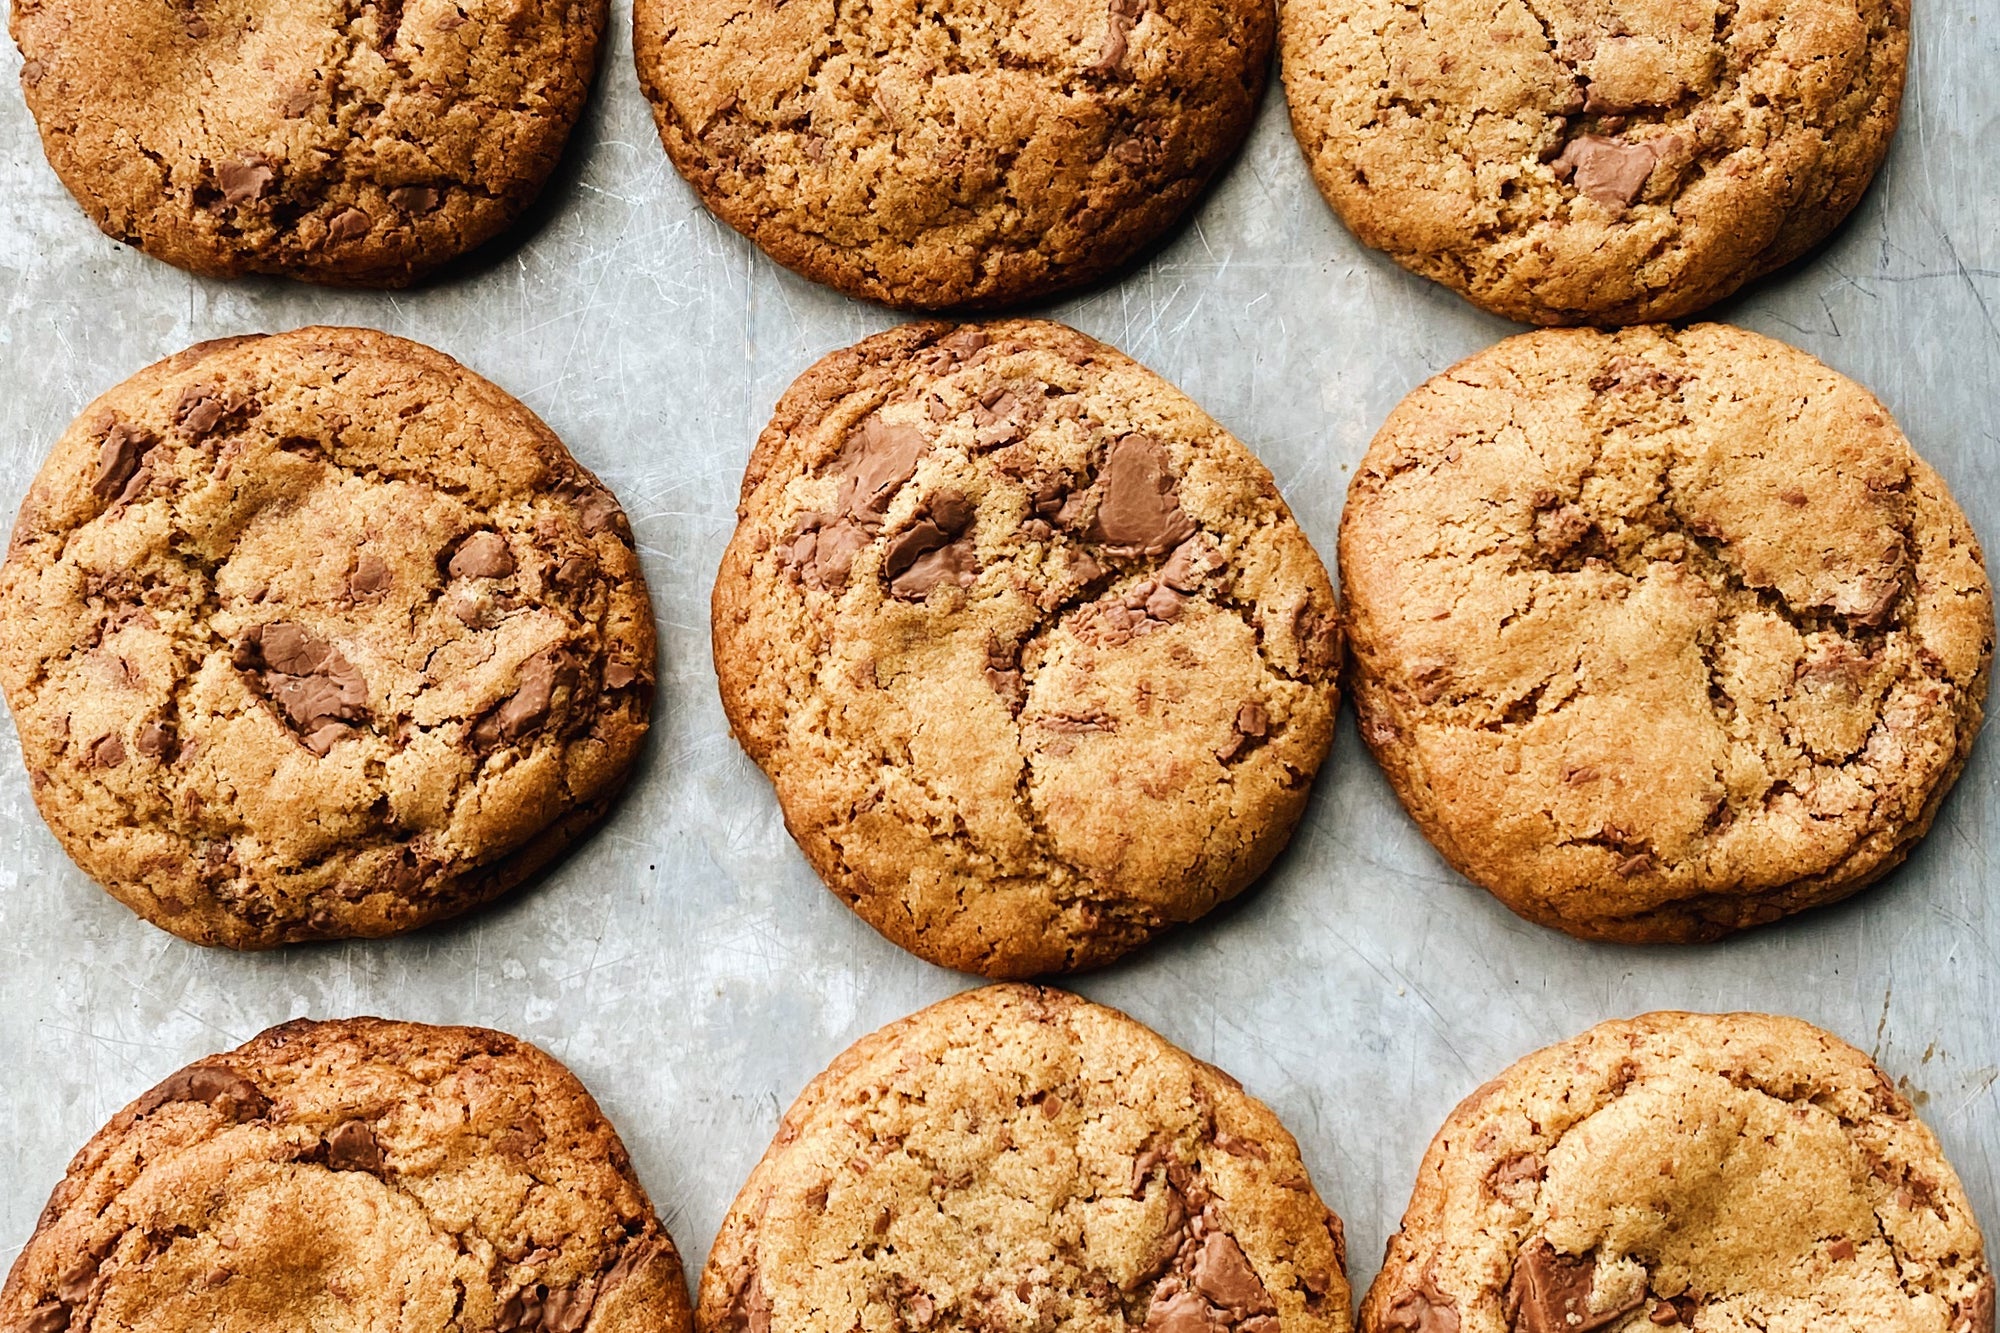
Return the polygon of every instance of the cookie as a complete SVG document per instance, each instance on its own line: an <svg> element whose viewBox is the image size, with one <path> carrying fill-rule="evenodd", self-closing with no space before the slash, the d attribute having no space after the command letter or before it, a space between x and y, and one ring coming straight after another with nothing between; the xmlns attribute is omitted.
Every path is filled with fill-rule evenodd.
<svg viewBox="0 0 2000 1333"><path fill-rule="evenodd" d="M646 591L625 518L614 500L525 406L439 352L370 330L311 328L199 345L142 371L91 404L59 441L25 499L0 576L0 672L39 809L75 861L136 913L187 940L244 948L405 931L484 902L529 877L605 811L639 752L649 721L655 648Z"/></svg>
<svg viewBox="0 0 2000 1333"><path fill-rule="evenodd" d="M1319 188L1360 240L1494 313L1535 324L1622 324L1684 318L1809 251L1851 212L1879 166L1897 123L1909 46L1909 0L1542 0L1285 0L1281 19L1284 80L1296 134Z"/></svg>
<svg viewBox="0 0 2000 1333"><path fill-rule="evenodd" d="M324 284L403 286L499 233L530 205L551 173L585 101L606 19L605 0L278 0L254 4L207 0L15 0L9 26L24 58L21 81L49 161L70 192L105 234L191 272L216 278L270 273Z"/></svg>
<svg viewBox="0 0 2000 1333"><path fill-rule="evenodd" d="M74 1158L0 1293L0 1333L58 1333L89 1328L407 1330L487 1329L507 1333L690 1333L691 1319L679 1257L635 1177L620 1139L576 1078L542 1051L501 1033L363 1018L336 1022L293 1021L179 1071L121 1111Z"/></svg>
<svg viewBox="0 0 2000 1333"><path fill-rule="evenodd" d="M932 962L999 978L1105 963L1170 925L1196 918L1256 879L1287 841L1332 738L1339 628L1327 573L1258 460L1177 390L1117 351L1055 323L1011 320L979 326L911 324L828 356L793 383L755 447L713 597L714 653L724 705L736 737L772 779L789 828L825 882L889 939Z"/></svg>
<svg viewBox="0 0 2000 1333"><path fill-rule="evenodd" d="M1410 1206L1361 1308L1364 1332L1654 1333L1665 1330L1907 1330L1911 1333L1992 1333L1994 1282L1961 1183L1906 1100L1863 1053L1803 1021L1757 1014L1656 1013L1602 1024L1577 1038L1530 1055L1472 1094L1453 1113L1424 1156Z"/></svg>
<svg viewBox="0 0 2000 1333"><path fill-rule="evenodd" d="M1851 894L1898 864L1928 829L1982 722L1994 630L1991 591L1977 540L1940 479L1914 452L1875 397L1804 353L1745 330L1707 324L1684 330L1550 331L1513 337L1428 381L1392 412L1355 475L1342 523L1340 560L1354 662L1351 684L1362 733L1404 804L1447 860L1523 916L1582 937L1637 942L1700 941Z"/></svg>
<svg viewBox="0 0 2000 1333"><path fill-rule="evenodd" d="M667 153L710 209L781 264L849 295L916 310L1011 305L1088 283L1132 261L1183 216L1247 135L1261 97L1276 25L1271 0L944 0L932 5L839 6L824 0L774 5L745 0L635 0L635 56Z"/></svg>
<svg viewBox="0 0 2000 1333"><path fill-rule="evenodd" d="M695 1322L702 1333L845 1333L849 1330L1001 1328L1090 1333L1141 1327L1156 1333L1344 1333L1352 1327L1341 1224L1316 1196L1291 1135L1229 1076L1188 1056L1125 1015L1054 990L1002 985L958 995L860 1040L802 1092L726 1218L703 1273Z"/></svg>

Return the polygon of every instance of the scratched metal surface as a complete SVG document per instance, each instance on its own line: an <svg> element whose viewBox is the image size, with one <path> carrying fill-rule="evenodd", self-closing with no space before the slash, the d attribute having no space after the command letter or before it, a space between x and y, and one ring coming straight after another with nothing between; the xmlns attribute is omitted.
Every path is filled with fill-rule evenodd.
<svg viewBox="0 0 2000 1333"><path fill-rule="evenodd" d="M70 1155L118 1106L182 1063L293 1016L368 1013L496 1026L540 1042L585 1079L623 1133L651 1195L695 1268L784 1103L859 1034L971 983L899 953L822 890L783 832L768 786L727 736L712 679L705 604L749 446L781 389L817 356L896 321L787 274L706 215L666 163L634 80L623 12L591 109L531 236L508 253L442 284L397 296L196 280L106 240L83 218L45 165L16 88L17 54L0 54L0 499L10 516L50 442L89 398L143 365L198 339L319 322L369 324L443 348L528 401L616 491L633 517L662 632L663 669L655 738L630 800L540 886L465 922L401 939L240 956L188 946L131 918L68 863L34 812L11 725L0 739L0 1264L9 1264ZM1457 1099L1514 1057L1605 1017L1665 1006L1791 1011L1855 1040L1913 1088L1989 1224L2000 1224L2000 917L1987 884L2000 792L2000 741L1986 743L1909 867L1860 900L1711 948L1594 948L1523 924L1445 869L1400 810L1347 724L1291 852L1252 897L1078 986L1239 1076L1297 1133L1319 1189L1347 1221L1357 1288L1371 1277L1429 1134ZM1513 330L1356 246L1314 193L1273 90L1249 148L1183 233L1126 280L1047 310L1164 372L1261 454L1328 559L1348 474L1391 404L1427 375ZM1833 245L1716 313L1805 347L1877 391L1964 502L1983 537L2000 540L2000 228L2000 20L1983 0L1926 0L1902 132L1875 188Z"/></svg>

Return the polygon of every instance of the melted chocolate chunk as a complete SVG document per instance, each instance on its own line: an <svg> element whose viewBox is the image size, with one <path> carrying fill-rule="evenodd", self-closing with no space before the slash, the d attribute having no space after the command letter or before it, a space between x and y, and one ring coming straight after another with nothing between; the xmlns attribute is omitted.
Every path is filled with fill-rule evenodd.
<svg viewBox="0 0 2000 1333"><path fill-rule="evenodd" d="M338 741L354 733L350 724L370 719L366 679L328 641L316 637L297 623L281 621L251 628L235 645L234 665L252 675L263 693L304 746L318 755L325 756Z"/></svg>
<svg viewBox="0 0 2000 1333"><path fill-rule="evenodd" d="M1461 1323L1454 1300L1437 1289L1427 1271L1417 1285L1400 1293L1391 1303L1383 1321L1387 1327L1413 1333L1459 1333Z"/></svg>
<svg viewBox="0 0 2000 1333"><path fill-rule="evenodd" d="M144 1095L134 1107L135 1118L145 1116L171 1103L207 1103L224 1118L236 1124L256 1119L266 1114L270 1104L254 1083L235 1071L223 1066L201 1065L178 1071Z"/></svg>
<svg viewBox="0 0 2000 1333"><path fill-rule="evenodd" d="M1103 493L1089 532L1091 539L1127 553L1162 555L1194 536L1196 529L1181 508L1165 447L1148 437L1134 434L1123 437L1111 445L1097 483Z"/></svg>
<svg viewBox="0 0 2000 1333"><path fill-rule="evenodd" d="M973 584L978 568L971 533L975 510L961 493L944 489L928 499L926 511L907 529L891 539L884 556L883 571L890 582L890 595L905 600L920 600L941 583L949 581L963 587Z"/></svg>
<svg viewBox="0 0 2000 1333"><path fill-rule="evenodd" d="M1633 143L1597 135L1581 135L1569 142L1551 164L1559 180L1572 182L1579 192L1610 209L1625 209L1638 199L1660 158L1662 149L1653 141Z"/></svg>
<svg viewBox="0 0 2000 1333"><path fill-rule="evenodd" d="M1596 1266L1594 1259L1563 1256L1544 1239L1537 1238L1521 1251L1508 1290L1509 1301L1515 1308L1513 1333L1588 1333L1611 1324L1646 1301L1644 1288L1619 1305L1591 1312Z"/></svg>
<svg viewBox="0 0 2000 1333"><path fill-rule="evenodd" d="M482 530L469 535L459 546L447 565L449 576L456 578L502 578L511 575L517 566L504 537L496 531Z"/></svg>
<svg viewBox="0 0 2000 1333"><path fill-rule="evenodd" d="M121 422L113 422L105 433L99 448L96 470L91 489L93 494L101 500L123 503L135 497L134 484L140 482L138 474L142 457L155 443L152 437Z"/></svg>
<svg viewBox="0 0 2000 1333"><path fill-rule="evenodd" d="M268 190L274 178L274 171L262 158L253 158L223 164L217 171L217 178L223 192L223 204L233 207L261 199Z"/></svg>
<svg viewBox="0 0 2000 1333"><path fill-rule="evenodd" d="M573 683L574 669L563 652L558 649L538 654L524 661L518 669L518 684L515 692L478 722L470 733L473 744L482 749L516 741L540 729L547 722L556 689Z"/></svg>
<svg viewBox="0 0 2000 1333"><path fill-rule="evenodd" d="M341 1124L325 1137L326 1160L331 1170L379 1173L384 1165L381 1150L370 1125L358 1120L349 1120Z"/></svg>

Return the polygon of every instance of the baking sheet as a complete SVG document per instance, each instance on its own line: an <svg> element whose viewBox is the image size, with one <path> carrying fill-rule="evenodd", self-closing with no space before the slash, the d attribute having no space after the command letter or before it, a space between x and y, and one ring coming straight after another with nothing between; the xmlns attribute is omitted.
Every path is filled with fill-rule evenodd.
<svg viewBox="0 0 2000 1333"><path fill-rule="evenodd" d="M617 815L536 888L462 922L399 939L239 955L187 945L134 919L73 868L34 812L11 725L0 728L0 1260L9 1266L70 1156L120 1105L183 1063L292 1017L363 1013L494 1026L532 1039L569 1064L604 1105L695 1272L728 1205L795 1092L855 1037L975 981L929 966L885 943L820 886L784 832L768 784L728 737L709 664L707 597L750 446L781 390L816 357L899 320L790 276L705 213L665 160L631 69L628 7L620 3L596 95L530 237L446 283L395 295L194 279L102 237L47 168L16 86L18 53L0 51L0 501L9 520L49 445L89 398L151 361L200 339L318 322L368 324L442 348L526 400L621 497L638 535L662 636L662 679L650 754ZM2000 1225L2000 972L1989 857L2000 807L2000 738L1985 741L1911 864L1861 899L1709 948L1592 947L1522 923L1446 869L1398 808L1348 718L1292 849L1256 892L1074 988L1127 1011L1240 1078L1297 1134L1318 1189L1346 1221L1357 1290L1372 1276L1429 1135L1459 1098L1516 1056L1605 1018L1665 1006L1795 1012L1868 1048L1915 1097L1989 1224ZM1126 280L1041 310L1115 344L1176 382L1262 456L1329 565L1345 486L1375 427L1400 396L1428 375L1514 330L1354 243L1314 192L1273 87L1248 149L1187 227ZM1991 542L2000 538L2000 81L2000 18L1984 0L1924 0L1901 133L1875 187L1831 246L1713 313L1807 348L1879 393Z"/></svg>

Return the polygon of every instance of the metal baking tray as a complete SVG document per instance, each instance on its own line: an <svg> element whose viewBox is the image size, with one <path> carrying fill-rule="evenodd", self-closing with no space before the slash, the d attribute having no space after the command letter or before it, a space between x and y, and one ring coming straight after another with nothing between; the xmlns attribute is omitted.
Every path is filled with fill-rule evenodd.
<svg viewBox="0 0 2000 1333"><path fill-rule="evenodd" d="M705 212L665 159L631 68L628 10L620 3L597 89L564 165L520 243L435 285L396 295L195 279L108 240L85 219L48 168L15 85L19 55L0 49L0 501L10 517L51 442L91 397L142 366L199 339L320 322L370 325L441 348L525 399L620 496L638 534L662 637L660 697L649 755L616 815L535 887L465 920L398 939L241 955L189 946L137 920L74 869L34 811L11 725L0 729L0 1266L9 1265L70 1156L120 1105L184 1062L295 1016L381 1015L498 1027L533 1040L573 1067L610 1114L692 1268L792 1096L855 1037L975 981L919 962L879 938L819 884L784 832L769 785L728 736L710 668L707 601L750 446L783 387L818 356L899 321L786 273ZM2000 812L2000 737L1985 741L1908 867L1855 900L1709 947L1590 946L1523 923L1444 867L1400 809L1347 720L1290 851L1250 895L1115 966L1072 982L1237 1076L1297 1134L1319 1190L1346 1221L1357 1290L1371 1278L1428 1137L1458 1099L1515 1057L1602 1019L1663 1006L1800 1014L1869 1049L1919 1102L1988 1222L2000 1224L2000 916L1988 861ZM1315 193L1273 86L1248 148L1186 226L1135 273L1040 311L1121 347L1178 384L1264 458L1329 564L1345 486L1377 423L1421 379L1514 330L1357 245ZM1848 225L1818 254L1711 313L1802 346L1878 392L1990 541L2000 537L2000 137L2000 18L1985 0L1921 3L1904 122L1884 170Z"/></svg>

